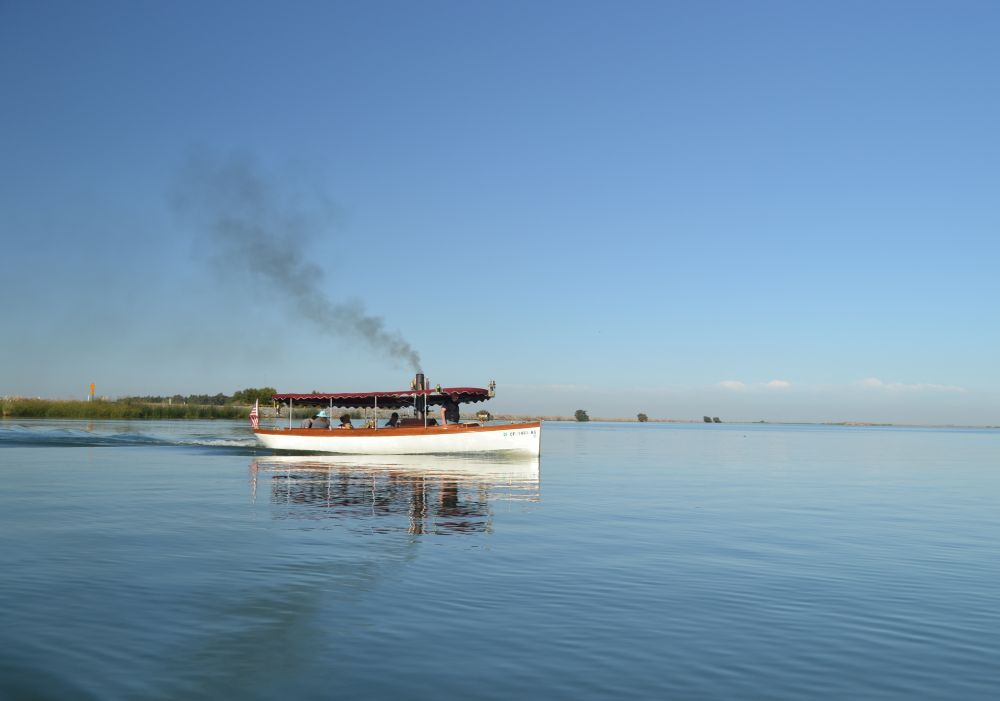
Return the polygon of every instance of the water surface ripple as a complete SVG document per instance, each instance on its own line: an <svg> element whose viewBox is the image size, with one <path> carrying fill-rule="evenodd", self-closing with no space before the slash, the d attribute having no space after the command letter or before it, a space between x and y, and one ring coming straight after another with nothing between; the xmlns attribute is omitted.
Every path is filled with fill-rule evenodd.
<svg viewBox="0 0 1000 701"><path fill-rule="evenodd" d="M0 607L0 698L76 699L351 698L732 699L993 699L1000 683L1000 432L986 430L671 424L545 424L542 461L480 457L364 458L280 455L256 448L243 422L132 422L2 421L0 425Z"/></svg>

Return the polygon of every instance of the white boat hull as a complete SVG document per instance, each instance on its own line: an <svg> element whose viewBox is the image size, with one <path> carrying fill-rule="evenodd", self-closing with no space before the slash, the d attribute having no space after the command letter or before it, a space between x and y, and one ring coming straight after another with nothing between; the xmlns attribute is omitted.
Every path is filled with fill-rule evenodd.
<svg viewBox="0 0 1000 701"><path fill-rule="evenodd" d="M541 422L492 425L461 425L388 429L258 429L253 432L264 446L275 450L356 455L404 455L494 452L510 452L538 456L540 451Z"/></svg>

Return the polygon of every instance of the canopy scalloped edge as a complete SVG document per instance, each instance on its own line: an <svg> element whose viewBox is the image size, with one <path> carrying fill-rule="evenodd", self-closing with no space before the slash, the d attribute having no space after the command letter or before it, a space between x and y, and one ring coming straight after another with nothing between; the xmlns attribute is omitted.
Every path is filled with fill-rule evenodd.
<svg viewBox="0 0 1000 701"><path fill-rule="evenodd" d="M489 390L481 388L457 387L459 388L442 388L439 392L435 390L409 390L378 392L350 393L325 393L303 394L285 393L272 395L272 399L277 403L284 405L292 404L306 406L329 406L347 408L370 408L376 406L387 409L396 409L413 406L419 397L426 396L426 402L428 406L442 405L451 394L458 394L458 403L475 403L485 401L491 398Z"/></svg>

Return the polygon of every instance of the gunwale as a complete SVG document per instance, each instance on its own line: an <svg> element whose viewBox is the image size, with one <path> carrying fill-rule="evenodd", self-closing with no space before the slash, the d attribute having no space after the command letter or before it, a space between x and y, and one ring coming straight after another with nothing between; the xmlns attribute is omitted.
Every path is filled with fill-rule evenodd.
<svg viewBox="0 0 1000 701"><path fill-rule="evenodd" d="M511 423L487 425L475 424L460 424L390 428L383 427L375 428L357 428L350 430L334 428L328 429L293 428L255 429L254 434L329 438L333 436L346 439L365 437L418 436L457 434L475 432L508 431L540 427L540 422L531 422Z"/></svg>

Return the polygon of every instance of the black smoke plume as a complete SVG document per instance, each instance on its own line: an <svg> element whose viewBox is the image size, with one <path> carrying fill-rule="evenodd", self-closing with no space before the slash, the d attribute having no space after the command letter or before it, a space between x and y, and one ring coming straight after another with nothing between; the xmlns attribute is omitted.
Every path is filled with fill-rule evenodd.
<svg viewBox="0 0 1000 701"><path fill-rule="evenodd" d="M309 240L321 236L332 220L332 215L321 216L325 226L301 206L290 200L259 175L249 159L236 158L220 161L198 156L189 163L178 180L173 199L175 210L187 221L197 227L215 261L223 271L241 270L250 273L255 281L277 294L297 313L316 324L319 329L332 335L357 337L394 360L407 362L416 372L420 370L419 353L397 333L386 330L383 319L366 313L361 303L334 303L323 291L324 271L306 258Z"/></svg>

